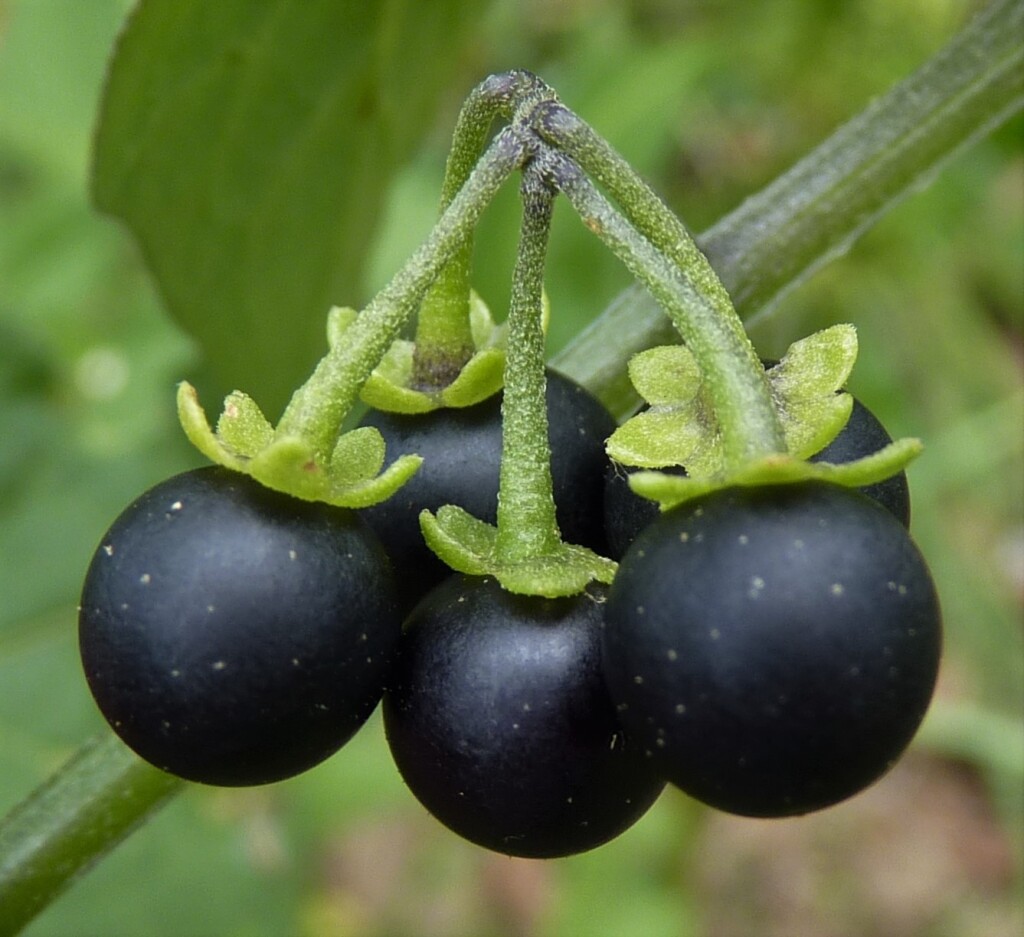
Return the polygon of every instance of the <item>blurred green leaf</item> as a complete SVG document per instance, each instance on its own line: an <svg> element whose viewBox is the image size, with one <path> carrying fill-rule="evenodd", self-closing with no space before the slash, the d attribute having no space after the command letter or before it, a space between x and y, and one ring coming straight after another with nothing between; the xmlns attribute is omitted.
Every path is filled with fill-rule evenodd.
<svg viewBox="0 0 1024 937"><path fill-rule="evenodd" d="M339 3L328 0L224 0L213 5L199 0L144 0L129 21L117 47L109 75L95 146L93 194L98 207L125 220L137 237L172 315L200 344L223 392L239 388L253 393L268 414L275 414L324 350L323 323L331 303L358 301L364 262L390 177L428 125L439 94L451 77L465 33L487 5L469 0L430 4L399 0L376 3Z"/></svg>
<svg viewBox="0 0 1024 937"><path fill-rule="evenodd" d="M109 54L110 39L132 0L89 0L88 4L54 0L6 0L0 3L0 134L0 155L6 144L31 160L30 175L73 180L77 186L84 182L86 171L85 155L89 148L98 90L95 76L101 73L105 57ZM0 203L3 199L4 179L0 179Z"/></svg>

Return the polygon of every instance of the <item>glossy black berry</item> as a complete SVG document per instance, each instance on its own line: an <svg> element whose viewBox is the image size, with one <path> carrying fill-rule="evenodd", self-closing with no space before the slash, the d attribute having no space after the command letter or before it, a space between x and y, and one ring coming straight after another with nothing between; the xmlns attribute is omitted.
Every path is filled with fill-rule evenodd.
<svg viewBox="0 0 1024 937"><path fill-rule="evenodd" d="M640 750L622 731L602 679L600 664L601 592L554 600L508 594L492 579L455 576L445 581L420 604L408 621L383 707L388 742L398 768L413 793L435 817L464 838L497 852L528 857L562 857L601 845L626 829L647 810L663 787Z"/></svg>
<svg viewBox="0 0 1024 937"><path fill-rule="evenodd" d="M603 502L604 521L609 553L612 558L620 559L642 529L659 515L658 504L633 493L628 484L629 469L613 462L606 469ZM870 410L854 398L850 417L845 426L830 444L807 461L840 464L853 461L876 452L891 443L892 439L881 423ZM906 474L902 471L888 479L859 489L864 494L880 503L908 528L910 521L910 497ZM660 471L685 474L683 469L671 467Z"/></svg>
<svg viewBox="0 0 1024 937"><path fill-rule="evenodd" d="M495 523L502 443L500 394L468 408L438 410L417 416L370 411L361 424L376 427L383 435L390 458L407 452L420 454L425 460L416 475L391 498L362 512L381 539L401 574L401 585L408 606L452 572L425 545L419 527L419 513L424 509L435 510L445 504L456 504L482 520ZM597 399L569 379L551 370L547 371L547 405L552 479L558 522L564 540L602 552L605 548L602 513L605 440L615 428L614 420Z"/></svg>
<svg viewBox="0 0 1024 937"><path fill-rule="evenodd" d="M187 779L218 785L249 785L279 780L301 772L332 754L358 730L377 704L400 630L392 568L374 533L353 512L301 501L267 489L245 476L212 466L175 476L149 490L123 512L103 538L88 569L81 598L79 640L86 678L102 713L120 737L141 756L162 769Z"/></svg>
<svg viewBox="0 0 1024 937"><path fill-rule="evenodd" d="M903 525L877 503L855 491L810 481L794 485L720 491L667 512L642 532L622 561L607 604L604 649L606 677L624 724L650 753L664 777L694 797L723 810L754 816L779 816L809 812L851 796L881 776L906 748L926 712L936 679L941 643L940 605L927 567Z"/></svg>

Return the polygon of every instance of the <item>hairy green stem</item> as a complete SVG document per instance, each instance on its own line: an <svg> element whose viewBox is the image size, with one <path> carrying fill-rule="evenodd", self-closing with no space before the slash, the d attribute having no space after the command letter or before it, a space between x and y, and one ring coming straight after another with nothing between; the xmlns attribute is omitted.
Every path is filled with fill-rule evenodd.
<svg viewBox="0 0 1024 937"><path fill-rule="evenodd" d="M417 319L415 342L413 383L424 390L448 386L474 352L469 316L470 277L473 247L471 232L454 252L424 296ZM464 103L457 120L443 182L440 202L443 213L470 179L483 150L492 124L497 117L510 117L520 101L550 90L541 80L527 71L515 70L490 76L474 88Z"/></svg>
<svg viewBox="0 0 1024 937"><path fill-rule="evenodd" d="M496 553L502 561L515 561L549 555L561 544L553 497L545 385L545 341L542 305L544 267L555 195L532 165L525 168L521 188L523 211L521 232L514 272L508 324L508 341L502 409L503 443L498 504Z"/></svg>
<svg viewBox="0 0 1024 937"><path fill-rule="evenodd" d="M632 274L650 290L687 344L701 368L722 435L723 451L728 465L738 466L767 455L786 452L783 432L773 404L764 369L735 314L723 315L694 284L651 243L630 225L598 191L572 159L556 151L546 150L544 155L556 185L566 195L586 225L620 258Z"/></svg>
<svg viewBox="0 0 1024 937"><path fill-rule="evenodd" d="M0 826L0 935L14 935L78 876L127 836L169 797L184 786L182 781L143 762L112 734L85 744L55 775L4 818Z"/></svg>
<svg viewBox="0 0 1024 937"><path fill-rule="evenodd" d="M507 130L497 136L462 188L442 215L425 242L360 314L346 333L345 341L328 352L307 382L294 394L277 427L277 436L299 435L311 441L316 455L326 462L332 451L341 425L357 398L362 385L381 359L421 300L425 291L473 229L484 209L504 182L523 161L525 147L521 138Z"/></svg>
<svg viewBox="0 0 1024 937"><path fill-rule="evenodd" d="M766 313L790 289L848 249L855 240L909 194L931 180L945 162L972 141L985 135L1022 108L1024 95L1024 4L1019 0L997 0L985 8L924 66L871 104L798 163L699 237L697 241L726 287L741 317L750 323ZM625 416L637 403L626 373L626 363L638 350L675 341L672 325L642 287L632 286L616 297L602 315L576 337L551 362L595 393L619 416Z"/></svg>
<svg viewBox="0 0 1024 937"><path fill-rule="evenodd" d="M625 159L584 120L556 100L538 106L534 111L532 125L543 138L575 161L584 172L605 188L631 225L682 270L698 295L726 321L740 340L745 340L745 332L726 290L711 265L681 221L650 186L646 184Z"/></svg>

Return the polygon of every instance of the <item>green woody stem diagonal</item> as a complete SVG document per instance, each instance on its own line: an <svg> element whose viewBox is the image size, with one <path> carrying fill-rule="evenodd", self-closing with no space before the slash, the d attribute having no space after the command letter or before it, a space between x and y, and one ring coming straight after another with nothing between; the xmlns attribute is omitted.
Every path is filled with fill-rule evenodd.
<svg viewBox="0 0 1024 937"><path fill-rule="evenodd" d="M89 866L127 836L153 812L185 785L182 781L147 764L111 734L88 742L55 774L0 822L0 935L15 934Z"/></svg>

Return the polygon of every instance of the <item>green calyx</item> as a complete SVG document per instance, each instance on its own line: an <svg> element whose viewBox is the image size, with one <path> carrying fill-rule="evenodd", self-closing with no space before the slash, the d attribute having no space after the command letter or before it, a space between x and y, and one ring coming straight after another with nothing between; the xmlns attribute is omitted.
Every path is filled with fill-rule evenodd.
<svg viewBox="0 0 1024 937"><path fill-rule="evenodd" d="M340 435L328 459L318 456L310 442L300 435L277 434L252 398L237 390L225 399L223 412L212 430L193 386L184 381L179 387L177 399L179 419L187 436L194 446L215 463L249 475L266 486L302 499L351 508L367 507L387 498L400 488L419 468L422 459L415 455L402 455L382 472L385 455L384 440L376 429L364 427Z"/></svg>
<svg viewBox="0 0 1024 937"><path fill-rule="evenodd" d="M826 447L847 424L853 404L852 397L843 390L857 356L856 330L850 325L835 325L793 343L781 361L766 371L771 397L784 433L786 452L765 455L738 465L728 461L706 385L698 364L685 345L661 346L635 355L629 366L630 379L649 407L628 420L608 439L607 452L615 462L648 470L631 474L630 484L635 492L659 503L663 510L720 488L790 483L817 478L853 488L875 483L898 473L923 449L917 439L898 439L875 454L841 465L805 461ZM672 466L685 467L686 476L649 471Z"/></svg>
<svg viewBox="0 0 1024 937"><path fill-rule="evenodd" d="M475 292L471 292L468 305L468 317L472 347L468 360L458 368L456 376L448 382L423 382L418 375L422 369L417 358L418 342L404 339L396 339L363 386L360 396L363 402L378 410L407 414L426 413L443 407L462 408L474 405L492 396L502 388L506 354L507 328L505 324L496 324L487 305ZM355 315L351 309L332 309L329 334L341 327L348 316Z"/></svg>
<svg viewBox="0 0 1024 937"><path fill-rule="evenodd" d="M617 569L617 563L581 546L564 543L558 540L539 553L530 552L521 556L510 556L500 545L498 527L479 520L457 506L447 504L434 513L423 511L420 516L421 529L428 545L435 554L454 570L471 575L491 575L509 592L553 598L578 594L593 580L610 585Z"/></svg>
<svg viewBox="0 0 1024 937"><path fill-rule="evenodd" d="M630 488L641 496L658 502L663 511L720 489L735 487L758 487L818 480L853 488L876 483L897 474L924 449L919 439L905 438L893 442L872 455L845 464L812 463L784 454L765 457L714 477L696 478L677 476L651 470L632 473L629 479Z"/></svg>

